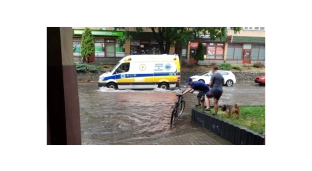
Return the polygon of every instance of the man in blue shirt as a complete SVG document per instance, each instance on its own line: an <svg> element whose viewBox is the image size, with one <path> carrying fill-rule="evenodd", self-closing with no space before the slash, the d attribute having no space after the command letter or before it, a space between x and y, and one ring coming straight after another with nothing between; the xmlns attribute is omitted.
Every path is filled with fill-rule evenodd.
<svg viewBox="0 0 312 171"><path fill-rule="evenodd" d="M194 81L190 78L186 80L186 84L192 86L181 94L183 95L190 92L192 93L193 92L196 90L198 91L202 91L203 93L202 92L202 97L200 98L202 109L202 111L204 111L204 102L206 101L207 108L205 110L210 110L209 107L208 101L208 97L205 95L209 92L210 88L204 83L200 81Z"/></svg>
<svg viewBox="0 0 312 171"><path fill-rule="evenodd" d="M215 98L214 99L214 107L215 113L213 113L213 115L217 114L218 110L218 102L221 96L222 96L223 90L224 80L223 76L219 73L216 71L218 71L218 67L217 66L213 66L211 72L212 70L213 75L212 76L209 85L209 87L211 87L210 91L205 95L209 98ZM208 100L208 105L210 105L209 99Z"/></svg>

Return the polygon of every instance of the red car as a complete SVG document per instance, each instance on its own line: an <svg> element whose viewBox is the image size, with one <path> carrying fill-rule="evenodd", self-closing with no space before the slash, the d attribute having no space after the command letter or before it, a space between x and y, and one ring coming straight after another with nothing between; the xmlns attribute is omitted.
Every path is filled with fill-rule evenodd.
<svg viewBox="0 0 312 171"><path fill-rule="evenodd" d="M264 86L265 82L265 76L257 76L254 81L256 83L263 84Z"/></svg>

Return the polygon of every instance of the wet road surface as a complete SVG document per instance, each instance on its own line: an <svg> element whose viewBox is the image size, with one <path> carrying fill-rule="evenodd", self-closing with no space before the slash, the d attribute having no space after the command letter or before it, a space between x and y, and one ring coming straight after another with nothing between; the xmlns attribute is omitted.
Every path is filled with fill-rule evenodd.
<svg viewBox="0 0 312 171"><path fill-rule="evenodd" d="M191 109L197 102L196 93L184 95L184 99L186 102L186 108L182 115L171 128L170 125L170 118L172 109L171 107L177 99L175 95L180 90L164 90L160 89L152 90L113 90L105 88L98 88L96 83L78 83L79 93L81 124L82 144L146 144L156 144L171 145L206 144L216 145L225 144L232 144L204 128L191 121ZM257 85L252 82L245 83L238 83L231 87L224 87L224 92L220 100L220 104L227 104L238 103L242 105L265 105L265 87ZM213 105L213 100L210 101Z"/></svg>

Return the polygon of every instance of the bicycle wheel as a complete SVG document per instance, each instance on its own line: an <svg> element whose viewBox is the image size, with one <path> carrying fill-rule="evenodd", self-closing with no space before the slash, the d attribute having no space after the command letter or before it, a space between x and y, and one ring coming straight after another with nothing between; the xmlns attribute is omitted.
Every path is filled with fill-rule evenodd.
<svg viewBox="0 0 312 171"><path fill-rule="evenodd" d="M177 111L177 107L175 106L173 110L171 115L171 119L170 123L171 125L174 121L176 116Z"/></svg>
<svg viewBox="0 0 312 171"><path fill-rule="evenodd" d="M185 102L186 101L182 100L178 107L178 115L181 115L183 112L185 108Z"/></svg>

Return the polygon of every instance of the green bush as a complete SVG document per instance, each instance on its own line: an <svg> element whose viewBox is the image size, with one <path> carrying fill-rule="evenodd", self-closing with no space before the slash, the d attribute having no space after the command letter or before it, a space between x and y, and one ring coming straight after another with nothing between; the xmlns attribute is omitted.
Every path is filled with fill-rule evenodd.
<svg viewBox="0 0 312 171"><path fill-rule="evenodd" d="M79 72L100 72L102 71L102 67L101 66L97 66L85 64L76 63L76 71Z"/></svg>
<svg viewBox="0 0 312 171"><path fill-rule="evenodd" d="M260 62L257 62L253 64L253 67L258 68L263 68L264 67L264 63Z"/></svg>
<svg viewBox="0 0 312 171"><path fill-rule="evenodd" d="M234 69L241 71L242 69L242 67L237 65L235 65L231 68Z"/></svg>
<svg viewBox="0 0 312 171"><path fill-rule="evenodd" d="M232 65L229 63L223 63L219 65L218 68L218 69L223 70L231 70L232 69Z"/></svg>

